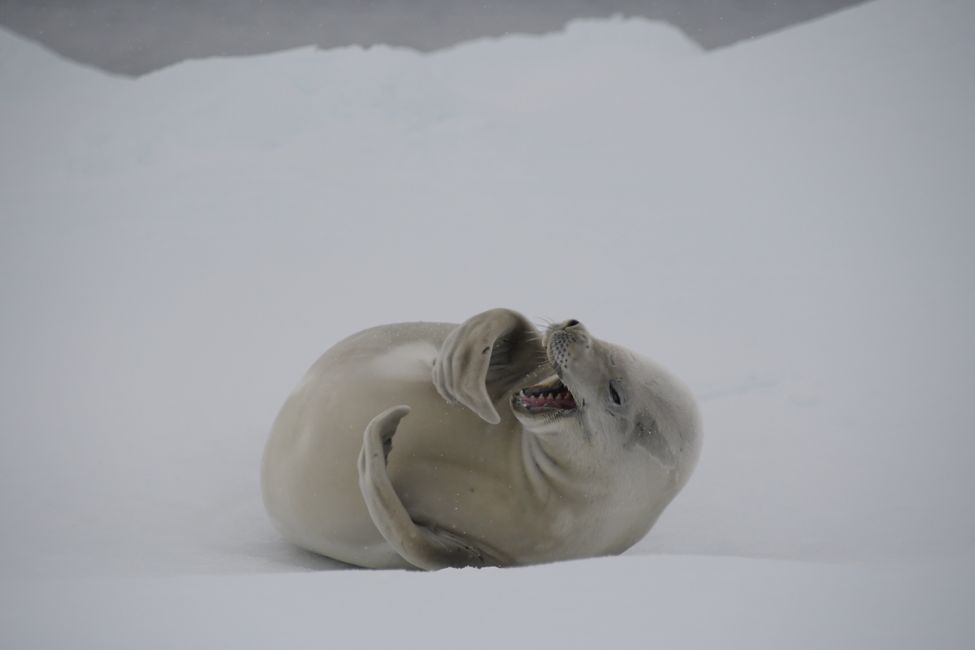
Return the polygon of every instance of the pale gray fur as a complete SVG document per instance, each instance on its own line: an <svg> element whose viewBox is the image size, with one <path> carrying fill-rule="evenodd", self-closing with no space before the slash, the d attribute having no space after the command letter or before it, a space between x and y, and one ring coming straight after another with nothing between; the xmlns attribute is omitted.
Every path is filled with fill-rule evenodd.
<svg viewBox="0 0 975 650"><path fill-rule="evenodd" d="M522 315L504 308L482 313L460 324L398 324L366 330L336 345L315 364L280 412L267 445L262 472L264 495L269 514L288 539L305 548L360 566L434 569L451 566L515 565L620 553L640 539L687 480L700 450L699 417L690 393L666 371L623 348L595 339L575 320L550 326L544 337ZM556 372L575 397L578 409L566 413L532 412L512 398L522 389Z"/></svg>

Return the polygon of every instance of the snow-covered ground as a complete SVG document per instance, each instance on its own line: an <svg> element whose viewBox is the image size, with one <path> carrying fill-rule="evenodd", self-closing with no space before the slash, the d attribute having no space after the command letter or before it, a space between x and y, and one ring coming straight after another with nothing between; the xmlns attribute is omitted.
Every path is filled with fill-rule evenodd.
<svg viewBox="0 0 975 650"><path fill-rule="evenodd" d="M517 647L967 647L975 645L975 344L975 66L975 6L966 1L879 0L806 26L707 55L674 30L641 20L574 22L564 33L478 42L430 55L386 48L294 51L271 56L187 63L131 82L81 68L3 31L0 41L0 647L374 647L391 641L408 646ZM511 306L537 318L579 318L598 336L630 346L664 363L689 383L701 400L706 438L699 470L648 537L626 556L513 570L458 570L426 575L348 570L286 546L266 520L259 496L258 465L269 423L303 370L331 343L367 325L404 320L458 321L491 306Z"/></svg>

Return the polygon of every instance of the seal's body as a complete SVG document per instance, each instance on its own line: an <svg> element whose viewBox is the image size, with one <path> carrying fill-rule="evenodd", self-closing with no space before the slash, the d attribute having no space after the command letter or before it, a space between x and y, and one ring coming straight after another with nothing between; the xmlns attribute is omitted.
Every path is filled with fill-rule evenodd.
<svg viewBox="0 0 975 650"><path fill-rule="evenodd" d="M262 480L265 505L283 535L297 545L347 563L376 568L524 564L619 553L640 539L687 479L699 449L697 412L689 395L667 374L629 352L594 339L574 321L551 328L546 341L522 316L507 310L490 310L462 324L413 323L384 326L364 331L337 344L317 361L283 407L273 427L264 456Z"/></svg>

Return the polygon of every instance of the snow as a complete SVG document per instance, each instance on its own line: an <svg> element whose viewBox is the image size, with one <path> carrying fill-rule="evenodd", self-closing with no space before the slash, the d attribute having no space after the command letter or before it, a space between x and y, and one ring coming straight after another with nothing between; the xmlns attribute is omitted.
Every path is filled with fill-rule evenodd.
<svg viewBox="0 0 975 650"><path fill-rule="evenodd" d="M0 36L0 647L43 647L302 646L312 642L372 646L387 641L475 647L591 646L605 636L618 646L965 647L975 641L975 580L973 391L975 146L974 7L967 1L879 0L807 25L706 55L675 30L642 20L581 21L554 35L483 40L429 55L389 48L303 49L268 56L185 63L132 82L70 64L4 31ZM259 500L258 469L265 436L278 408L310 363L329 345L362 328L399 320L455 321L492 306L508 306L540 319L578 318L595 334L657 359L687 382L701 399L706 443L698 471L648 536L625 556L513 570L405 572L317 571L344 567L287 546L270 526Z"/></svg>
<svg viewBox="0 0 975 650"><path fill-rule="evenodd" d="M972 637L970 606L975 571L938 567L843 566L761 560L682 556L605 558L513 570L485 569L447 570L434 574L382 571L303 572L276 575L178 576L157 580L107 579L19 584L0 597L0 621L12 648L79 646L99 648L339 647L343 648L428 647L491 649L508 647L641 649L651 647L678 648L962 648Z"/></svg>

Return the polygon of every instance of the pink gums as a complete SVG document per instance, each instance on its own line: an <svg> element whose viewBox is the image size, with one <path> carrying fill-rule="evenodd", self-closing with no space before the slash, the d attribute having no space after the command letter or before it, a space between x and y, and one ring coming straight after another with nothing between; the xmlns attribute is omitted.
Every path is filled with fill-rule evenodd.
<svg viewBox="0 0 975 650"><path fill-rule="evenodd" d="M572 409L576 407L576 403L572 395L566 391L556 394L530 395L521 395L520 400L524 405L535 408L546 407L564 409Z"/></svg>

